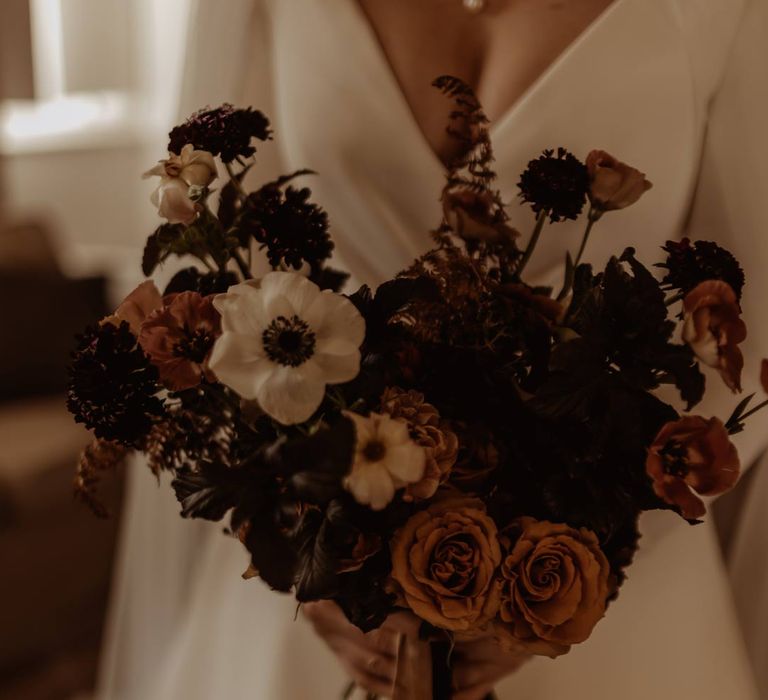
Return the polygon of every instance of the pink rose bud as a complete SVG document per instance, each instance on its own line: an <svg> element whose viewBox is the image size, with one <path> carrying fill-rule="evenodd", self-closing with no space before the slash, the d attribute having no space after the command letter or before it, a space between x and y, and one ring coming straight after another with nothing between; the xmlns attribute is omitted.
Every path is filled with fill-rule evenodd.
<svg viewBox="0 0 768 700"><path fill-rule="evenodd" d="M586 160L586 164L590 180L589 198L594 208L601 211L615 210L624 208L636 202L652 185L645 177L644 173L618 160L603 150L592 150Z"/></svg>

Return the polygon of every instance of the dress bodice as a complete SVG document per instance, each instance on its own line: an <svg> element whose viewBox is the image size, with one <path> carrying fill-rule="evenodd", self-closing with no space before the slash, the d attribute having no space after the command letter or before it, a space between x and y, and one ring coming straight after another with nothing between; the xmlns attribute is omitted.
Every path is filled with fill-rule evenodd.
<svg viewBox="0 0 768 700"><path fill-rule="evenodd" d="M695 44L685 34L675 3L655 0L616 0L545 72L491 128L501 191L508 200L512 223L526 235L532 225L532 213L518 204L516 183L528 160L547 148L563 145L583 159L591 148L602 148L646 172L656 186L637 206L603 220L586 257L599 264L632 243L648 263L659 261L658 246L683 231L696 183L706 121L706 106L721 66L710 59L707 70L692 65L691 51ZM311 167L321 174L312 184L317 198L329 210L339 257L360 281L376 284L399 271L429 246L428 232L440 222L439 196L444 168L427 143L408 106L375 35L355 0L295 0L274 3L272 10L276 133L288 168ZM562 265L564 249L577 247L583 222L554 225L545 235L530 269L534 275L545 276ZM723 59L735 25L722 20L720 42L710 42L711 51Z"/></svg>

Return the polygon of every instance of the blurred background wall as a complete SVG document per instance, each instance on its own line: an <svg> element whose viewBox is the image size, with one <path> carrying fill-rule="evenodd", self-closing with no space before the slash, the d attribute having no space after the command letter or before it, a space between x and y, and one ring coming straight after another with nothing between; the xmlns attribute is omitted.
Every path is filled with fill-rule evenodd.
<svg viewBox="0 0 768 700"><path fill-rule="evenodd" d="M112 480L103 494L112 511L111 520L100 522L73 500L71 484L78 452L89 438L71 419L64 408L65 365L75 332L96 319L137 281L143 241L159 222L148 200L152 185L139 176L164 154L164 137L177 115L191 0L1 0L0 5L0 296L5 313L0 332L0 699L47 700L87 697L94 679L119 519L121 479Z"/></svg>

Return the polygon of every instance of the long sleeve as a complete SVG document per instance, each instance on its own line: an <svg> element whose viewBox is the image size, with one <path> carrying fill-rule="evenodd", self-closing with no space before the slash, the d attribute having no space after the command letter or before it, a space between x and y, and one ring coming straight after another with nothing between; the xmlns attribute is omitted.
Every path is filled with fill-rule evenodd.
<svg viewBox="0 0 768 700"><path fill-rule="evenodd" d="M186 521L180 518L178 504L166 478L161 485L150 472L143 458L138 457L129 463L127 496L124 510L97 695L104 700L147 700L166 684L176 682L183 688L185 682L172 676L171 656L189 642L188 621L193 601L202 597L200 580L211 550L217 550L223 537L220 525L199 521ZM182 118L199 108L228 101L237 104L250 104L268 114L271 102L270 78L269 31L263 0L197 0L192 3L183 79L179 92L178 116ZM236 563L231 570L216 572L222 577L238 578ZM264 149L264 160L275 157L268 143ZM246 565L246 556L242 552L242 567Z"/></svg>
<svg viewBox="0 0 768 700"><path fill-rule="evenodd" d="M760 360L768 355L768 329L766 309L768 294L768 0L753 0L745 9L718 91L712 104L701 168L701 176L688 231L692 237L715 240L731 250L743 265L747 282L744 292L743 309L749 335L744 347L745 361L744 389L748 392L757 391L756 401L766 398L757 381ZM762 697L768 697L768 630L765 624L768 609L768 465L763 457L734 523L728 566L735 602L748 652ZM755 415L738 441L744 468L753 465L768 443L768 412ZM720 391L711 405L721 415L737 400Z"/></svg>
<svg viewBox="0 0 768 700"><path fill-rule="evenodd" d="M693 239L713 240L730 250L742 264L747 279L743 299L743 315L748 327L748 337L743 346L745 361L743 384L745 392L757 392L756 401L765 397L758 382L760 360L768 355L768 327L766 323L765 300L768 294L768 0L751 0L745 8L717 89L711 102L696 194L692 208L687 234ZM751 465L768 444L768 411L755 416L744 433L736 438L744 466ZM726 417L739 399L727 392L715 374L708 383L709 395L701 409Z"/></svg>

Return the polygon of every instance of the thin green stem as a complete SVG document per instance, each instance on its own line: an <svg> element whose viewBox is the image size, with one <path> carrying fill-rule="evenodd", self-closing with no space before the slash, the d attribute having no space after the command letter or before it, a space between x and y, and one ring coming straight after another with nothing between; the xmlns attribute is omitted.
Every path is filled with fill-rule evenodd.
<svg viewBox="0 0 768 700"><path fill-rule="evenodd" d="M674 304L683 299L685 295L683 292L679 292L679 293L671 297L665 301L665 305L670 306Z"/></svg>
<svg viewBox="0 0 768 700"><path fill-rule="evenodd" d="M197 259L201 261L210 272L215 273L216 271L215 267L211 265L211 264L206 258L204 255L200 255Z"/></svg>
<svg viewBox="0 0 768 700"><path fill-rule="evenodd" d="M252 275L247 262L243 258L240 252L237 248L231 250L232 258L235 260L242 274L245 279L252 279Z"/></svg>
<svg viewBox="0 0 768 700"><path fill-rule="evenodd" d="M243 187L240 180L239 176L235 172L231 164L232 163L225 163L225 167L227 171L231 181L237 192L240 198L243 202L247 197L247 193Z"/></svg>
<svg viewBox="0 0 768 700"><path fill-rule="evenodd" d="M522 273L530 260L540 237L549 212L547 209L542 209L538 214L535 227L525 251L519 263L515 273L518 279L521 277Z"/></svg>
<svg viewBox="0 0 768 700"><path fill-rule="evenodd" d="M588 223L583 236L580 247L574 262L574 267L578 266L582 258L592 229L594 225L602 216L602 211L591 208L588 215Z"/></svg>
<svg viewBox="0 0 768 700"><path fill-rule="evenodd" d="M575 274L575 270L578 266L582 258L594 224L602 217L602 211L591 208L588 215L588 222L583 235L576 257L571 266L567 268L563 286L557 297L558 302L564 300L570 292L573 285Z"/></svg>

